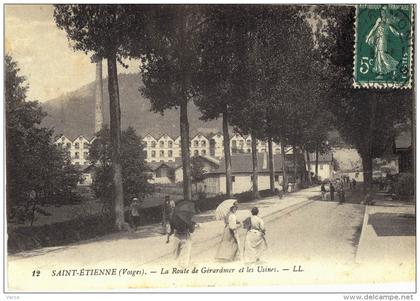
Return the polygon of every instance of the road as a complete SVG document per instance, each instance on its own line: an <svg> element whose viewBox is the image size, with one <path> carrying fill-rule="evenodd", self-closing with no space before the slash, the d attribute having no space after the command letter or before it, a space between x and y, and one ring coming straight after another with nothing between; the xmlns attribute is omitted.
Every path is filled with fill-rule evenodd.
<svg viewBox="0 0 420 301"><path fill-rule="evenodd" d="M326 202L316 201L307 203L295 209L283 211L273 215L266 219L266 239L268 243L268 249L264 254L260 263L253 267L274 267L281 271L276 277L274 281L269 280L272 284L280 283L306 284L345 283L357 281L357 276L352 273L359 268L355 262L358 241L363 221L364 206L356 204L339 204L335 202ZM218 245L204 250L200 248L193 253L192 260L193 264L218 266L213 259ZM242 230L242 242L246 234ZM268 280L262 277L261 283ZM230 265L235 266L235 262Z"/></svg>
<svg viewBox="0 0 420 301"><path fill-rule="evenodd" d="M289 213L280 212L275 215L269 217L266 221L266 237L269 247L264 255L264 260L271 262L279 259L286 260L300 260L304 259L317 261L332 258L343 263L351 263L354 261L358 236L363 219L364 207L359 205L349 204L340 205L335 202L323 202L316 201L307 204ZM197 261L208 260L212 258L212 252L216 250L211 249L197 257Z"/></svg>
<svg viewBox="0 0 420 301"><path fill-rule="evenodd" d="M169 287L182 285L195 286L250 285L267 284L312 284L343 283L357 281L357 276L353 273L357 267L354 262L360 229L363 221L364 206L356 204L339 204L335 202L315 201L310 198L320 193L315 189L308 192L295 195L294 199L301 198L295 205L269 213L272 208L276 208L263 200L258 203L264 214L266 223L268 248L258 265L246 266L241 262L225 263L216 262L214 258L223 226L221 222L213 221L203 224L194 235L194 242L190 270L184 273L171 270L175 264L169 255L172 245L163 243L163 237L152 233L147 237L138 233L125 236L120 234L88 243L26 253L9 257L9 276L14 282L19 279L16 289L21 286L30 287L35 290L52 289L63 290L120 288ZM52 276L52 270L92 268L112 268L119 270L125 268L142 271L147 274L141 277L117 277L111 278L83 277L58 278ZM205 269L234 269L234 273L211 273ZM35 270L40 270L42 274L35 282L30 274ZM253 204L247 204L239 215L244 216ZM192 274L192 267L197 267L198 274ZM245 231L241 230L241 237L244 238ZM241 267L249 271L241 273Z"/></svg>

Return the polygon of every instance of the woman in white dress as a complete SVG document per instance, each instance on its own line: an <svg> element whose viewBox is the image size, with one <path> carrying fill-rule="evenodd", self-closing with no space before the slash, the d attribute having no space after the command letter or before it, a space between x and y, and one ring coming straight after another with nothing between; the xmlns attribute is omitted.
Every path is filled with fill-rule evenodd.
<svg viewBox="0 0 420 301"><path fill-rule="evenodd" d="M245 254L244 254L246 262L251 263L259 261L262 254L267 248L267 244L265 238L265 229L263 220L258 216L259 211L257 207L251 209L252 216L250 217L250 221L248 225L248 231L246 235L245 242Z"/></svg>
<svg viewBox="0 0 420 301"><path fill-rule="evenodd" d="M225 227L223 233L221 242L217 251L216 258L218 260L229 261L233 261L238 255L241 256L239 237L237 232L239 227L242 225L238 222L235 214L238 208L236 202L230 209L229 214L225 218Z"/></svg>

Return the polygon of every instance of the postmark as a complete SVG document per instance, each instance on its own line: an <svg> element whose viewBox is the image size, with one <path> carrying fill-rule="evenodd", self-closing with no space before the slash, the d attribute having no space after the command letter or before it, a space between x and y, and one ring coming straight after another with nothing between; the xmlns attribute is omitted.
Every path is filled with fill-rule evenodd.
<svg viewBox="0 0 420 301"><path fill-rule="evenodd" d="M355 31L354 68L354 80L353 87L358 88L389 88L400 89L411 88L412 78L413 27L413 6L409 4L358 4L356 8Z"/></svg>

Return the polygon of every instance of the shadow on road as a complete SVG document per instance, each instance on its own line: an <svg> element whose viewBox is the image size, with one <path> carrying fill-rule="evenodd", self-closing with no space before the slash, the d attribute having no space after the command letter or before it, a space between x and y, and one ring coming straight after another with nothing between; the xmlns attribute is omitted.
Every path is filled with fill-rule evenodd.
<svg viewBox="0 0 420 301"><path fill-rule="evenodd" d="M257 201L250 203L240 203L239 206L239 210L251 210L253 207L264 208L268 207L272 205L272 202L268 202L262 201L259 202ZM280 199L279 201L281 201Z"/></svg>
<svg viewBox="0 0 420 301"><path fill-rule="evenodd" d="M377 236L416 236L416 219L414 214L383 213L379 213L369 214L368 222L373 228Z"/></svg>
<svg viewBox="0 0 420 301"><path fill-rule="evenodd" d="M14 257L19 258L21 259L30 257L41 256L47 254L61 251L65 249L67 249L66 250L71 248L71 246L67 245L64 246L50 247L28 251L23 252L15 254L13 254Z"/></svg>

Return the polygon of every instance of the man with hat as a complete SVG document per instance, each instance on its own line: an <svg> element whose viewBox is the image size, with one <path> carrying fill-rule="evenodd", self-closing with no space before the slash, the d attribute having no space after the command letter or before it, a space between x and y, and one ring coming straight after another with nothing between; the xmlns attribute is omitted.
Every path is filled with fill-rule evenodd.
<svg viewBox="0 0 420 301"><path fill-rule="evenodd" d="M140 214L139 209L140 211L141 204L138 198L136 197L134 197L130 205L130 225L133 230L136 231L138 226L139 226L140 220Z"/></svg>

